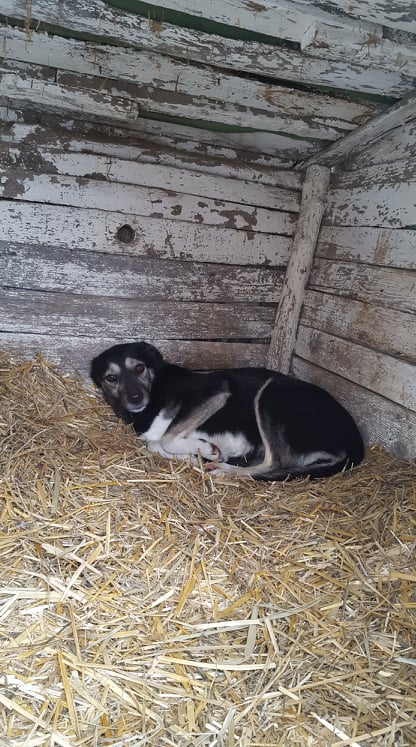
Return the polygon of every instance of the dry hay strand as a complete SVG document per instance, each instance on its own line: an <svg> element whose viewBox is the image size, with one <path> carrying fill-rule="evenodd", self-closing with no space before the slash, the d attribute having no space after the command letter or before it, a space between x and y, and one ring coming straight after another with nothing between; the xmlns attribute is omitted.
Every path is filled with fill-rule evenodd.
<svg viewBox="0 0 416 747"><path fill-rule="evenodd" d="M363 466L326 480L270 484L210 477L197 467L149 454L129 428L119 424L91 389L58 373L41 359L17 364L5 356L1 360L1 479L0 678L0 743L11 747L108 745L217 747L383 745L415 745L416 668L415 651L415 462L400 462L377 448L369 451Z"/></svg>

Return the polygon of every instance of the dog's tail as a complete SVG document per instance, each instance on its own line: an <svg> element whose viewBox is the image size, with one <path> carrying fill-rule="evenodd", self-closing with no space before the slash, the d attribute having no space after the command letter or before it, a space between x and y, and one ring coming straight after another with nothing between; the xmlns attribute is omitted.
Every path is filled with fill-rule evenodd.
<svg viewBox="0 0 416 747"><path fill-rule="evenodd" d="M335 456L328 453L326 462L323 452L319 457L316 462L312 462L307 465L282 469L277 467L266 468L263 472L262 465L252 467L250 471L250 476L259 481L281 481L298 479L307 477L314 479L329 477L353 465L348 457L344 454Z"/></svg>
<svg viewBox="0 0 416 747"><path fill-rule="evenodd" d="M349 457L344 453L336 455L327 452L317 452L311 456L311 461L306 461L303 457L293 458L291 465L283 466L281 462L273 457L273 461L270 463L266 456L261 462L252 464L245 467L238 466L232 468L232 473L244 476L249 476L258 481L281 481L290 480L307 477L314 479L328 477L341 471L345 468L352 467L354 463L352 463ZM219 470L227 471L227 465L218 464Z"/></svg>

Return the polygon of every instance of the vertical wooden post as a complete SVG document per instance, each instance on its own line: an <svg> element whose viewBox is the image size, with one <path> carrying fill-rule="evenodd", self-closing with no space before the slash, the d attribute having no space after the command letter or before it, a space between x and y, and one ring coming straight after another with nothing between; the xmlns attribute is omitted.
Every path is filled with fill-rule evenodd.
<svg viewBox="0 0 416 747"><path fill-rule="evenodd" d="M292 249L287 268L281 297L277 312L269 349L267 364L269 368L285 373L289 372L291 359L296 340L297 330L306 287L309 277L322 218L325 208L330 172L330 168L312 164L307 169L302 190L302 199Z"/></svg>

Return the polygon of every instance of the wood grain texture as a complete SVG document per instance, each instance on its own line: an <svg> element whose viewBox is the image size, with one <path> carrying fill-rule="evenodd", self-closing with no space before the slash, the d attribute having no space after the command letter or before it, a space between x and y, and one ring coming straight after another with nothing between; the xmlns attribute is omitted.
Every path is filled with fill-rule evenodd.
<svg viewBox="0 0 416 747"><path fill-rule="evenodd" d="M351 158L346 160L343 164L343 173L369 167L373 167L377 164L383 164L399 162L405 160L407 161L407 167L411 166L412 162L416 154L416 119L412 119L408 122L404 122L399 126L394 128L370 143Z"/></svg>
<svg viewBox="0 0 416 747"><path fill-rule="evenodd" d="M343 377L408 409L416 412L416 366L388 355L382 354L361 345L306 327L300 324L294 353L301 358Z"/></svg>
<svg viewBox="0 0 416 747"><path fill-rule="evenodd" d="M142 118L137 126L130 128L121 122L109 123L101 118L92 117L91 121L79 118L73 119L65 113L28 109L20 105L12 106L10 102L5 107L0 100L0 121L10 124L44 124L55 129L63 129L78 136L101 137L106 140L117 138L121 142L131 142L137 138L145 138L154 144L159 144L163 147L169 146L190 152L197 152L202 156L218 148L235 149L244 155L245 160L249 162L263 158L271 158L279 162L279 166L292 168L296 162L311 155L330 143L322 141L294 139L281 133L254 131L224 131L205 128L203 122L199 128L182 123L162 121Z"/></svg>
<svg viewBox="0 0 416 747"><path fill-rule="evenodd" d="M189 169L177 168L168 165L144 163L88 153L72 153L40 152L35 148L30 150L25 148L21 154L13 153L13 167L18 173L19 167L34 174L51 174L86 178L91 177L107 182L150 187L162 187L166 190L216 199L233 198L229 201L275 208L277 202L282 201L282 195L288 191L287 199L290 204L297 208L299 204L299 198L296 193L301 191L302 180L299 174L288 170L276 172L274 184L254 183L247 179L236 179L232 172L227 176L206 174ZM89 148L89 142L85 141L84 149Z"/></svg>
<svg viewBox="0 0 416 747"><path fill-rule="evenodd" d="M36 173L47 173L86 177L93 174L98 178L107 181L146 186L163 186L170 190L218 198L222 198L233 190L233 201L239 201L242 194L241 202L252 201L253 183L259 187L259 202L266 202L278 187L290 190L301 191L302 179L298 173L288 169L266 169L262 171L245 167L241 163L235 167L231 162L221 174L220 164L216 162L212 173L204 169L204 161L195 158L187 165L184 158L176 157L178 164L157 163L157 158L161 160L160 149L157 154L148 147L147 158L139 157L140 151L136 148L136 158L123 158L123 147L119 145L116 155L111 155L111 147L86 139L78 144L77 150L71 148L72 142L66 142L67 152L57 147L57 143L37 146L33 142L32 135L32 143L23 147L20 153L14 150L11 157L7 155L7 146L3 148L5 163L13 161L13 167L27 169ZM97 148L108 151L104 154L92 152Z"/></svg>
<svg viewBox="0 0 416 747"><path fill-rule="evenodd" d="M381 396L370 391L350 381L305 360L295 355L292 360L292 372L298 377L324 387L328 391L353 415L360 429L367 444L379 444L400 458L407 459L416 457L416 415L410 411Z"/></svg>
<svg viewBox="0 0 416 747"><path fill-rule="evenodd" d="M2 80L0 103L13 106L28 105L40 111L47 109L58 112L62 115L75 115L87 118L97 117L108 123L122 123L133 128L139 117L139 111L136 101L119 96L107 94L92 90L79 91L69 86L60 85L50 81L39 80L35 74L28 76L3 70L1 74Z"/></svg>
<svg viewBox="0 0 416 747"><path fill-rule="evenodd" d="M326 167L312 166L307 169L303 185L301 206L291 252L288 263L268 356L268 366L283 373L288 373L295 342L301 308L304 300L305 290L308 282L321 221L325 208L330 172Z"/></svg>
<svg viewBox="0 0 416 747"><path fill-rule="evenodd" d="M203 0L163 0L163 7L231 26L236 26L257 33L299 42L308 26L314 21L331 29L338 27L348 30L353 38L365 40L365 31L372 26L361 25L353 21L349 21L323 11L318 7L313 7L310 3L306 6L292 2L279 2L279 0L264 0L254 6L249 3L242 3L238 0L213 0L208 4Z"/></svg>
<svg viewBox="0 0 416 747"><path fill-rule="evenodd" d="M211 12L216 18L228 17L232 26L241 24L240 14L243 10L251 30L263 28L265 35L296 41L307 54L270 44L242 41L172 25L165 22L153 26L147 19L111 7L100 0L92 0L86 7L82 0L60 0L59 5L51 0L31 0L30 17L37 28L45 23L64 30L92 35L102 42L109 41L116 44L189 60L223 69L243 71L275 78L278 69L281 78L316 85L324 85L351 90L366 90L370 93L389 93L400 96L412 91L416 64L413 44L400 44L383 38L382 25L347 18L328 13L319 8L292 3L256 4L254 12L250 5L215 3L198 7L191 2L191 14L208 18ZM27 0L0 0L0 11L10 19L24 20L27 15ZM179 4L183 11L182 0Z"/></svg>
<svg viewBox="0 0 416 747"><path fill-rule="evenodd" d="M326 0L326 6L339 10L355 18L361 18L366 21L378 23L387 27L396 28L416 34L416 9L413 0L362 0L358 3L351 3L350 0Z"/></svg>
<svg viewBox="0 0 416 747"><path fill-rule="evenodd" d="M329 293L320 293L308 289L305 298L305 302L302 310L301 323L306 326L365 345L377 351L401 358L412 363L416 363L416 326L414 314L409 314L346 298L341 298Z"/></svg>
<svg viewBox="0 0 416 747"><path fill-rule="evenodd" d="M376 24L365 24L343 19L313 8L311 14L301 5L289 2L274 4L268 1L258 4L257 13L248 5L244 6L237 0L228 0L224 2L213 0L208 4L200 0L189 2L181 0L164 0L164 7L232 26L238 26L257 33L301 43L306 30L315 22L319 27L333 31L338 28L350 36L351 43L365 43L369 32L376 34L378 30ZM201 43L207 35L163 23L156 34L146 19L127 13L113 9L98 0L93 0L86 9L81 0L61 1L58 6L51 0L31 0L31 18L64 28L92 33L98 36L112 38L117 27L117 40L132 45L141 46L146 49L157 49L167 55L173 45L190 49L190 54L194 53L195 40ZM25 19L26 11L25 0L1 0L1 12L11 18Z"/></svg>
<svg viewBox="0 0 416 747"><path fill-rule="evenodd" d="M152 217L186 220L212 224L218 223L226 224L233 220L238 223L238 212L242 213L243 225L251 221L250 229L257 227L257 221L262 219L261 204L278 210L298 213L299 197L297 192L276 188L265 187L261 190L262 185L251 185L251 190L239 189L239 183L229 184L227 192L223 197L233 197L236 201L177 192L164 189L160 186L143 186L105 181L90 174L91 178L42 174L27 175L26 171L10 168L0 169L0 196L4 198L19 198L29 201L87 207L108 211L116 211L146 215ZM252 208L260 208L259 212Z"/></svg>
<svg viewBox="0 0 416 747"><path fill-rule="evenodd" d="M326 57L330 59L344 59L349 63L360 65L368 64L372 69L386 69L406 71L409 76L413 76L415 69L415 45L412 39L408 44L404 39L399 42L389 40L384 37L382 25L363 23L357 19L364 33L365 39L355 40L346 36L346 29L341 26L330 28L324 25L320 26L315 23L311 23L301 44L301 49L310 56L321 57Z"/></svg>
<svg viewBox="0 0 416 747"><path fill-rule="evenodd" d="M103 253L68 250L55 247L42 247L29 245L2 249L0 253L0 275L2 284L9 288L79 294L89 297L106 295L119 299L132 298L139 303L145 299L155 301L170 298L175 301L195 301L231 303L243 303L249 299L251 303L278 303L283 280L283 271L253 267L249 268L229 265L143 258Z"/></svg>
<svg viewBox="0 0 416 747"><path fill-rule="evenodd" d="M309 287L313 290L318 290L335 294L401 311L416 312L416 277L413 271L358 264L351 262L339 262L316 259L311 272Z"/></svg>
<svg viewBox="0 0 416 747"><path fill-rule="evenodd" d="M10 72L3 64L0 68L2 79L2 101L12 106L22 105L40 111L48 110L88 119L100 119L104 122L120 124L133 130L140 130L140 113L162 117L166 116L213 123L222 126L253 129L272 132L286 131L296 137L334 141L347 132L355 129L354 121L368 121L373 113L383 108L379 104L369 103L353 105L341 99L336 113L336 102L325 94L299 92L282 87L274 93L277 104L272 111L234 103L220 99L210 99L202 95L180 94L162 89L123 83L116 81L57 71L55 81L38 81L39 71L35 65L24 73Z"/></svg>
<svg viewBox="0 0 416 747"><path fill-rule="evenodd" d="M236 148L231 143L217 142L217 138L226 133L209 132L195 128L171 124L168 130L166 122L159 122L157 129L151 120L141 121L141 130L133 137L128 137L128 133L103 126L96 135L88 123L83 123L84 134L80 122L78 134L59 127L54 128L39 124L32 124L16 122L4 125L0 147L4 157L14 155L16 164L27 163L32 153L43 158L49 153L88 153L104 156L108 159L118 159L148 163L154 163L209 174L279 186L279 175L282 170L291 171L292 163L287 159Z"/></svg>
<svg viewBox="0 0 416 747"><path fill-rule="evenodd" d="M124 338L96 336L88 337L66 336L0 332L0 349L19 359L28 360L39 354L52 363L56 364L63 372L77 375L89 381L90 360L96 355L115 344L140 340L141 336ZM248 343L189 340L170 340L155 338L147 338L147 342L155 345L170 362L190 367L208 369L213 367L264 366L267 350L267 343Z"/></svg>
<svg viewBox="0 0 416 747"><path fill-rule="evenodd" d="M7 63L16 60L38 66L47 66L57 69L56 82L68 86L101 91L114 96L122 96L136 101L141 111L162 111L192 118L227 122L230 114L235 121L239 111L245 112L245 126L261 129L283 129L283 119L291 119L291 131L306 136L306 126L316 132L328 125L347 130L380 107L375 103L346 101L340 97L314 93L277 85L271 81L266 87L263 82L247 78L241 86L241 78L223 70L219 76L217 69L198 65L140 50L121 49L113 46L98 45L92 46L83 42L32 32L30 43L24 31L17 29L6 29L4 46ZM270 115L276 117L276 126L271 126Z"/></svg>
<svg viewBox="0 0 416 747"><path fill-rule="evenodd" d="M318 163L322 165L333 166L347 159L351 159L354 155L362 150L375 140L385 135L395 128L416 120L416 95L411 93L401 101L389 108L383 113L374 118L323 151L300 165L305 168L312 163Z"/></svg>
<svg viewBox="0 0 416 747"><path fill-rule="evenodd" d="M173 220L143 217L129 214L61 206L53 206L0 200L0 218L4 243L0 243L2 251L7 245L29 244L78 250L115 253L141 257L246 265L282 266L287 263L292 242L289 237L219 226L210 226ZM134 239L130 244L122 243L117 237L117 232L124 225L130 225L134 232Z"/></svg>
<svg viewBox="0 0 416 747"><path fill-rule="evenodd" d="M322 225L317 244L315 257L345 261L360 262L375 265L416 270L416 255L414 249L416 242L416 230L412 229L407 230L403 229L355 227L329 226Z"/></svg>
<svg viewBox="0 0 416 747"><path fill-rule="evenodd" d="M361 165L361 159L357 157L354 170L349 170L336 175L331 186L335 189L354 189L359 187L373 191L378 187L388 186L398 188L407 183L414 184L416 180L416 164L413 156L416 155L416 143L410 147L406 157L401 159L396 159L392 162L380 163L363 167Z"/></svg>
<svg viewBox="0 0 416 747"><path fill-rule="evenodd" d="M129 338L188 340L232 340L241 341L254 339L258 342L269 339L274 317L274 307L252 304L230 304L164 301L141 301L137 299L120 299L103 296L88 297L80 295L19 290L3 290L0 312L0 329L6 332L17 333L44 334L52 336L80 336L124 339Z"/></svg>
<svg viewBox="0 0 416 747"><path fill-rule="evenodd" d="M47 50L43 41L45 33L32 31L29 44L26 35L21 29L10 27L4 33L3 49L6 59L12 59L40 65L49 65L74 72L145 83L153 86L175 84L180 91L192 87L200 87L199 93L211 98L215 88L227 98L230 87L226 80L233 80L231 75L224 75L225 71L245 72L275 79L278 68L280 78L293 82L347 89L373 94L402 97L412 91L414 71L410 60L410 69L407 74L407 66L383 64L383 59L377 58L377 64L374 68L369 62L351 63L348 59L340 60L307 57L296 50L253 41L242 41L194 31L187 33L191 42L185 51L183 37L177 32L178 39L168 50L164 44L163 55L154 60L156 51L151 47L137 50L134 60L129 40L123 39L124 47L81 42L49 34ZM201 68L201 62L224 70L220 79L213 69ZM253 91L263 91L262 107L268 97L264 86L253 87ZM114 22L113 39L120 35L120 27ZM236 91L238 103L244 89L240 87ZM178 59L178 48L187 62ZM211 39L211 57L206 53ZM157 72L163 64L163 75ZM186 34L186 29L181 29L182 34Z"/></svg>

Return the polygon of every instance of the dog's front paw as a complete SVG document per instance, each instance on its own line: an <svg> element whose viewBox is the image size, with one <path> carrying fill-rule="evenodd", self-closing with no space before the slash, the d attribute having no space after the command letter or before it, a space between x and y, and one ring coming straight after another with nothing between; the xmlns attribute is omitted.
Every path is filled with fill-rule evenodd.
<svg viewBox="0 0 416 747"><path fill-rule="evenodd" d="M212 461L214 462L208 462L205 466L205 470L211 474L217 476L221 475L235 471L235 467L225 462Z"/></svg>
<svg viewBox="0 0 416 747"><path fill-rule="evenodd" d="M219 449L215 444L205 440L206 439L201 439L200 442L199 451L202 457L208 461L217 463L221 461L222 457L221 453Z"/></svg>

